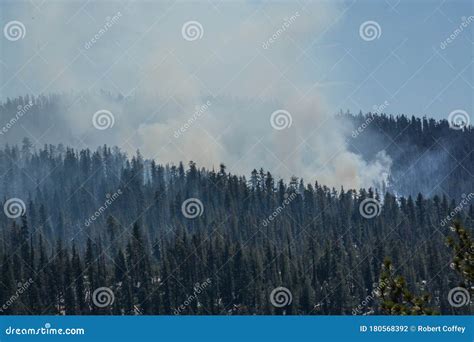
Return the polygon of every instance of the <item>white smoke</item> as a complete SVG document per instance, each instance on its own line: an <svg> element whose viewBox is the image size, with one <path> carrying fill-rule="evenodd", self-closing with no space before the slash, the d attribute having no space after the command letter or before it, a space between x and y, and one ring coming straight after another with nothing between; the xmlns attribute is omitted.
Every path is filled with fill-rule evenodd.
<svg viewBox="0 0 474 342"><path fill-rule="evenodd" d="M61 142L69 142L71 133L91 147L101 144L118 145L133 154L138 148L147 157L156 159L162 163L175 163L192 160L205 167L215 167L222 163L226 164L231 172L247 174L253 169L262 167L280 177L286 178L295 175L311 182L315 180L330 186L354 188L380 185L388 175L391 162L384 152L379 153L374 161L368 162L348 150L346 138L351 131L333 118L337 109L329 107L325 99L332 89L330 84L316 83L315 64L330 65L329 60L311 59L309 48L333 25L340 14L338 5L325 2L310 4L303 8L297 3L219 3L217 9L210 4L187 3L174 5L165 3L137 2L129 3L124 7L112 2L95 3L81 10L71 4L47 1L41 12L41 20L32 20L24 6L9 5L5 13L23 20L28 32L22 46L1 56L7 61L27 59L40 46L47 44L48 48L41 51L41 56L47 63L33 62L32 68L37 70L31 85L37 85L38 92L73 91L76 97L56 125L66 127L56 130L65 134ZM104 131L95 129L90 120L94 113L105 108L114 115L114 126ZM203 27L202 38L191 41L181 37L182 24L191 20L198 21ZM277 110L284 110L291 114L291 127L275 130L270 123L271 114ZM83 44L90 41L109 17L121 12L120 19L86 51ZM94 96L102 89L120 93L127 98L121 101L105 100L103 96ZM212 104L200 114L195 111L208 101ZM266 48L262 47L270 38L272 42ZM80 92L86 95L81 99L76 95Z"/></svg>

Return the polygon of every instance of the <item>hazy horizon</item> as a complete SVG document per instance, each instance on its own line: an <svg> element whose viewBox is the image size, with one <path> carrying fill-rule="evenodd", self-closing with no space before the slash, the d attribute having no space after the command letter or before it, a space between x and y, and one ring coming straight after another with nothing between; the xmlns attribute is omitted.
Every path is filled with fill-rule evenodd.
<svg viewBox="0 0 474 342"><path fill-rule="evenodd" d="M472 112L472 38L474 17L469 14L469 3L419 5L403 1L394 4L365 1L344 2L270 3L252 1L235 3L159 2L63 2L46 1L41 3L29 2L5 2L2 6L3 35L0 50L0 98L59 93L66 99L55 109L42 109L41 119L28 119L35 111L28 112L0 138L9 142L9 136L27 136L37 143L66 143L74 139L82 146L116 145L131 153L139 149L147 158L156 158L162 163L193 160L206 168L225 163L234 172L246 172L256 167L266 167L283 178L298 175L310 181L317 179L328 185L357 188L378 185L389 176L392 161L383 148L369 160L362 157L364 151L353 151L351 134L357 127L335 120L333 115L341 110L426 116L441 119L469 120ZM99 94L102 90L124 97L121 101ZM2 114L5 125L18 109Z"/></svg>

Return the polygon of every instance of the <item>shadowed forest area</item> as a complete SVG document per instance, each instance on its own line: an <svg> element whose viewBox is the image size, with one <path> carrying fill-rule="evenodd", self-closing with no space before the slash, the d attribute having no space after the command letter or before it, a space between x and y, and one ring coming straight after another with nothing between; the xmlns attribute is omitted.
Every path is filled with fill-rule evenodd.
<svg viewBox="0 0 474 342"><path fill-rule="evenodd" d="M391 275L404 275L400 289L421 297L428 294L422 303L433 310L429 313L470 314L470 305L457 308L448 303L448 293L455 286L472 286L472 267L466 271L459 267L462 257L472 258L472 240L465 236L461 248L455 249L457 236L473 234L474 210L472 202L473 130L453 131L445 121L368 114L349 117L357 126L372 118L367 129L378 131L380 148L373 146L374 153L384 147L393 160L393 171L385 192L371 189L335 189L294 177L287 182L276 179L267 170L253 170L248 178L228 173L224 164L215 170L201 168L191 161L185 165L160 165L137 154L129 158L117 148L103 146L94 151L58 145L35 147L25 138L22 145L5 146L0 152L1 198L5 213L0 214L0 303L10 303L2 308L0 314L113 314L118 315L147 314L237 314L338 315L386 313L387 293L380 295L380 280L390 284ZM291 299L284 307L273 305L269 298L276 287L284 287L290 291ZM112 296L106 306L98 305L94 297L95 290L106 287ZM356 150L369 143L362 134L350 143ZM11 198L21 201L8 213L7 206ZM458 229L450 229L456 221L460 223ZM364 148L367 159L373 153Z"/></svg>

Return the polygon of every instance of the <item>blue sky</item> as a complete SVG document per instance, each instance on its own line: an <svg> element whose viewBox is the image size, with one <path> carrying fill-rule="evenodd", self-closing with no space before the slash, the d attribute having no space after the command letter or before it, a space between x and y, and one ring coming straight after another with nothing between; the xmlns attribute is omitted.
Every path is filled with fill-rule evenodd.
<svg viewBox="0 0 474 342"><path fill-rule="evenodd" d="M316 88L330 110L348 109L354 112L371 110L387 101L386 112L426 115L444 119L451 110L461 108L472 114L473 104L473 40L474 26L472 22L443 50L439 46L474 13L472 1L426 1L240 2L225 3L216 1L187 3L159 2L155 5L144 1L128 2L124 1L22 2L2 2L1 22L3 26L12 20L18 20L25 24L26 30L25 38L15 41L1 40L1 97L52 91L81 91L85 89L106 89L129 95L129 84L137 84L151 62L149 57L162 47L157 59L172 49L181 60L183 77L192 74L199 68L208 74L196 73L203 86L199 91L215 94L234 75L224 72L221 79L210 70L218 63L233 69L242 68L260 47L252 35L245 36L245 29L265 32L269 38L284 22L284 18L299 13L294 23L267 50L259 51L284 75L270 80L302 92L319 82ZM206 33L200 43L204 49L199 51L175 35L180 33L179 24L186 19L194 19L203 24ZM84 48L84 43L104 25L106 19L119 11L124 15L88 52ZM359 26L366 21L376 21L381 27L381 36L375 40L365 41L359 35ZM135 45L116 65L102 81L93 76L106 71L116 56L131 45ZM279 73L263 61L257 61L254 71L262 71L260 78ZM150 23L154 25L144 40L146 44L135 42L149 27ZM246 82L256 83L260 90L269 85L264 82L254 82L254 72ZM239 91L231 87L225 92L233 96L239 95ZM229 48L225 39L230 39L232 58L224 53ZM244 48L232 49L232 44Z"/></svg>
<svg viewBox="0 0 474 342"><path fill-rule="evenodd" d="M351 6L333 31L325 37L325 41L340 41L339 54L348 49L351 55L340 67L338 77L351 81L361 87L351 96L354 91L352 84L341 88L333 97L342 98L350 96L345 108L353 109L360 107L367 110L374 104L382 103L386 99L390 104L387 108L387 112L426 115L441 118L455 108L463 108L472 114L473 104L473 29L472 23L443 50L439 45L455 31L462 22L462 17L468 18L473 12L473 3L468 1L405 1L395 2L375 1L360 1ZM367 20L374 20L380 24L382 31L380 38L369 42L359 40L357 29L361 22ZM359 69L352 61L362 64Z"/></svg>
<svg viewBox="0 0 474 342"><path fill-rule="evenodd" d="M343 109L367 111L388 101L387 112L426 115L442 118L454 109L461 108L472 114L473 104L473 40L474 26L472 22L443 50L439 45L474 13L472 1L453 1L404 1L276 2L201 2L187 3L159 2L155 5L145 1L129 2L112 1L36 2L2 2L1 22L3 26L12 20L19 20L26 25L26 38L16 41L1 40L1 97L52 91L81 91L96 83L92 89L101 88L128 94L130 83L139 82L141 74L146 74L147 54L156 53L146 47L152 47L158 50L161 39L164 49L194 57L187 60L182 54L183 73L190 74L201 67L208 75L196 74L213 93L233 75L224 73L221 79L208 80L211 67L204 62L223 63L238 70L254 54L248 50L259 48L251 35L245 36L246 25L257 27L258 32L266 32L268 37L280 27L284 19L298 12L299 16L268 50L261 51L285 76L271 80L286 83L282 87L296 88L301 92L318 82L317 89L331 110ZM186 19L195 19L203 24L206 34L202 40L203 52L187 49L176 35L180 32L178 23ZM135 43L138 38L158 18L162 18L152 29L145 45L139 43L128 52L104 80L97 81L92 75L105 71L118 53ZM87 52L82 44L103 26L106 18L118 11L124 14L117 24L93 47ZM381 29L380 37L371 41L360 39L359 26L368 20L377 22ZM232 50L235 60L225 55L227 38L246 49ZM277 71L256 64L256 71L273 73ZM239 94L230 87L226 93L232 95ZM298 21L315 21L311 23L305 22L299 27ZM214 88L207 83L220 84ZM225 60L220 62L214 53ZM263 81L260 89L268 85ZM66 67L62 75L56 75ZM65 62L75 61L70 65Z"/></svg>

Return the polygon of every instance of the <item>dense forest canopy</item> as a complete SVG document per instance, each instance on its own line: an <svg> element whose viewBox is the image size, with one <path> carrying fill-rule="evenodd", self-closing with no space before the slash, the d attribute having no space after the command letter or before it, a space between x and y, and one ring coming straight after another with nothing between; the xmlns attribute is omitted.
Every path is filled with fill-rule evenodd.
<svg viewBox="0 0 474 342"><path fill-rule="evenodd" d="M466 313L469 307L456 308L448 303L447 293L462 282L462 277L451 268L452 251L445 243L454 218L470 230L473 226L472 178L456 180L465 186L463 202L441 195L398 196L372 189L331 189L318 183L307 183L295 177L288 182L274 179L271 173L264 170L253 170L249 178L228 173L224 164L217 170L207 170L190 161L188 165L160 165L137 154L130 159L116 148L104 146L94 151L88 149L76 150L62 145L34 148L27 138L21 146L6 146L0 153L0 191L5 215L0 215L0 257L1 263L0 302L11 303L1 311L5 314L352 314L380 313L379 304L373 293L381 274L381 266L385 258L391 258L397 273L405 275L410 291L432 293L429 305L443 314ZM288 291L284 308L268 300L274 290L281 287ZM107 288L106 305L97 305L96 290ZM405 119L376 116L380 123L396 125ZM424 143L423 136L416 130L404 130L413 133L412 138ZM433 131L445 131L443 124L432 124ZM13 296L21 287L28 287L24 295ZM461 151L466 142L451 144ZM407 121L407 125L416 126L419 120ZM471 131L461 133L473 137Z"/></svg>
<svg viewBox="0 0 474 342"><path fill-rule="evenodd" d="M415 197L419 192L429 197L446 195L459 201L462 195L472 191L472 176L474 172L474 155L471 150L474 143L474 131L471 126L458 130L452 128L447 120L435 120L430 118L401 115L390 115L381 113L353 114L341 112L337 117L336 122L325 129L346 131L345 136L347 146L350 151L361 156L366 162L374 161L380 152L384 151L391 160L391 165L387 187L390 192L399 195ZM102 141L111 142L115 136L113 131L120 136L120 144L134 132L118 131L119 127L125 126L140 131L137 123L150 121L150 113L156 113L156 103L148 100L134 97L126 98L105 92L97 94L54 94L46 96L25 96L7 100L0 104L0 120L4 125L0 130L0 141L21 146L23 137L27 136L39 147L45 142L55 144L62 144L80 149L84 148L84 143L94 147L102 145ZM116 113L116 123L113 130L101 131L95 130L90 121L90 115L103 106L109 108ZM237 99L225 97L211 99L211 109L219 111L230 106L239 112L249 107ZM165 122L176 112L181 110L179 106L171 107L168 102L158 105L160 114ZM269 168L264 161L257 158L254 166L253 162L248 168L229 171L248 176L252 169ZM268 110L266 104L252 103L252 107L265 114ZM238 136L231 138L233 145L243 144L247 138ZM219 160L218 162L199 166L211 167L225 161ZM306 177L305 182L322 181L314 176L311 180ZM181 160L185 163L191 160L197 161L190 152L190 159ZM163 147L157 143L153 155ZM309 150L306 155L314 155L315 151ZM173 139L172 143L177 144L181 139ZM196 127L192 127L184 136L188 135ZM163 159L164 165L172 160ZM87 132L86 127L96 132ZM313 165L314 172L319 167ZM295 172L294 176L304 176ZM203 114L202 120L208 114ZM172 137L173 131L168 134ZM269 131L273 131L269 125ZM291 146L290 141L285 140Z"/></svg>
<svg viewBox="0 0 474 342"><path fill-rule="evenodd" d="M413 116L410 118L403 115L393 116L374 114L361 114L355 116L347 113L340 116L352 121L354 128L349 144L353 151L362 155L367 159L373 158L380 150L385 150L393 161L389 183L389 190L398 194L415 196L419 193L429 196L445 194L452 198L460 199L462 195L471 192L473 188L474 160L473 148L474 144L474 131L471 126L460 129L452 129L447 120L436 120L425 117L421 118Z"/></svg>

